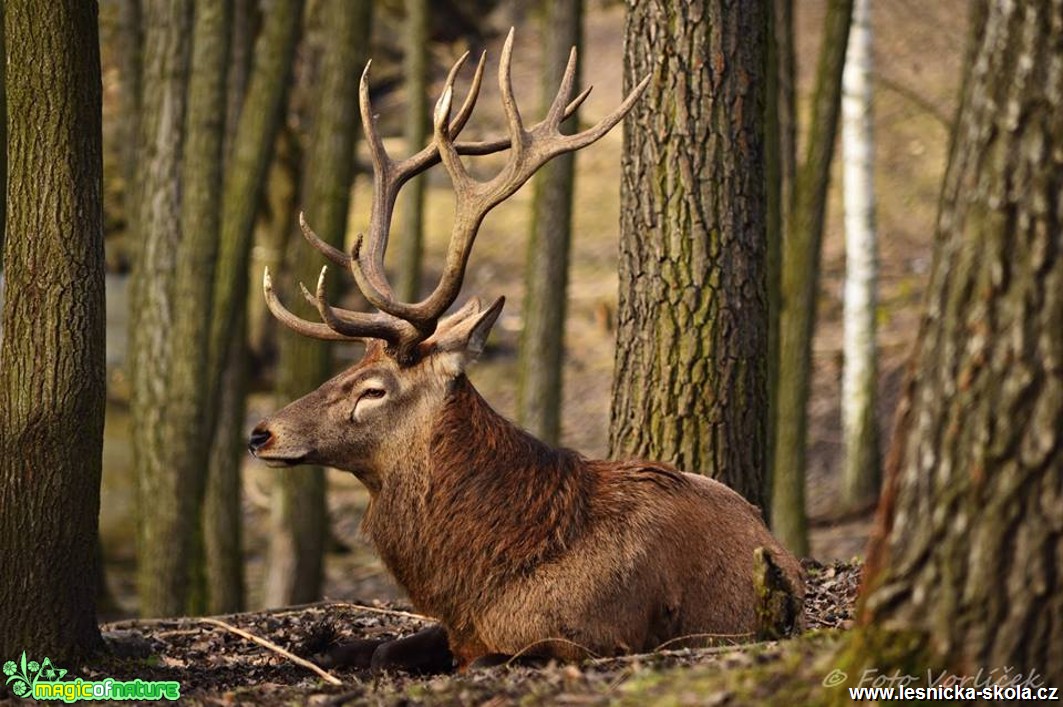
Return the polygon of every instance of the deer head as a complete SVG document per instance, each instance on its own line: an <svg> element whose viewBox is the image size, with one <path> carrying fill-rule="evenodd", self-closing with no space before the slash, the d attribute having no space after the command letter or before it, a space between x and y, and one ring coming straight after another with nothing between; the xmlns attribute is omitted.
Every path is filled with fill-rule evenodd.
<svg viewBox="0 0 1063 707"><path fill-rule="evenodd" d="M367 237L358 236L350 256L322 241L300 216L303 236L332 262L350 272L367 301L379 311L369 314L330 306L324 293L327 268L323 268L314 295L302 286L303 296L316 307L322 322L309 322L291 313L275 295L268 270L264 274L265 297L272 314L297 333L323 340L368 342L363 360L257 425L250 438L249 451L272 465L321 464L355 472L373 491L395 465L426 449L434 420L452 385L479 353L504 304L502 297L486 308L475 297L449 317L442 317L457 299L473 243L486 213L516 192L543 165L555 156L582 148L600 139L625 116L649 81L640 83L617 109L588 130L569 135L560 132L560 124L586 100L590 87L570 101L576 70L576 49L572 50L559 90L542 122L526 129L512 93L511 70L513 30L503 46L499 69L499 83L509 136L483 142L455 142L475 106L485 64L481 55L468 95L455 118L451 119L455 77L468 56L460 57L450 72L434 111L432 143L401 162L390 158L377 131L369 98L369 63L360 81L360 112L374 170L374 191ZM441 162L448 172L455 192L455 216L443 273L435 289L419 303L398 302L384 273L384 258L394 206L400 189L410 178ZM494 177L482 182L467 172L460 155L482 155L508 150L508 161Z"/></svg>

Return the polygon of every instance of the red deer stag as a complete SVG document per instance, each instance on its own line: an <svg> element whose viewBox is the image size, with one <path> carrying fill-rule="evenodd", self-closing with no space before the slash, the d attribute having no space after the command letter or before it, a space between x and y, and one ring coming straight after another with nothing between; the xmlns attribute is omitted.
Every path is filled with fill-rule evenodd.
<svg viewBox="0 0 1063 707"><path fill-rule="evenodd" d="M499 79L509 138L483 143L455 142L475 103L485 63L481 57L469 94L454 120L450 121L454 80L464 56L451 71L434 113L434 139L430 145L402 162L390 159L376 130L368 95L368 65L360 84L361 113L376 179L368 237L359 237L350 256L322 242L303 221L304 237L336 264L350 271L366 299L379 311L371 314L335 308L326 301L323 268L315 294L302 290L323 319L316 323L297 318L278 301L266 270L263 290L272 313L295 332L318 339L367 342L362 361L258 424L250 436L251 453L271 465L323 464L354 473L372 495L362 528L418 610L439 620L441 626L389 643L362 641L333 649L330 660L364 666L433 670L489 662L492 657L522 654L563 659L651 650L666 642L704 642L706 636L748 636L755 630L754 551L764 547L781 567L793 617L799 614L803 587L798 562L771 537L756 508L721 483L656 462L587 460L571 450L552 448L500 417L480 396L465 375L466 366L478 356L504 303L501 297L485 309L475 297L449 317L440 317L457 299L473 242L485 214L515 192L550 158L595 143L623 118L647 85L643 80L615 111L587 131L562 135L558 126L587 96L586 90L567 105L575 73L575 49L557 95L542 122L526 129L514 100L510 75L512 31L502 50ZM422 302L397 302L382 266L393 209L401 185L442 160L457 193L453 230L440 283ZM481 182L468 173L459 157L507 150L509 160L494 178Z"/></svg>

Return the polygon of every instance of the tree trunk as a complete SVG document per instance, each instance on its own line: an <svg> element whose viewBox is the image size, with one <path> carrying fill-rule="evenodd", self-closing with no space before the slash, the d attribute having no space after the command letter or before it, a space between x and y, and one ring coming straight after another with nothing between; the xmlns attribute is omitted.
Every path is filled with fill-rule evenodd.
<svg viewBox="0 0 1063 707"><path fill-rule="evenodd" d="M4 566L0 578L0 655L6 660L25 652L33 659L50 658L58 664L79 662L102 645L96 619L97 544L105 398L101 82L96 3L79 0L38 2L11 0L4 2L9 130L8 236L4 251L5 292L0 347L0 548Z"/></svg>
<svg viewBox="0 0 1063 707"><path fill-rule="evenodd" d="M142 13L142 0L119 0L116 61L119 75L118 94L118 115L119 125L118 136L119 154L123 183L123 211L126 221L126 234L135 234L139 232L135 222L140 203L137 188L137 165L139 160L140 120L142 85L143 20Z"/></svg>
<svg viewBox="0 0 1063 707"><path fill-rule="evenodd" d="M242 485L241 464L245 455L246 443L244 424L246 395L246 377L245 346L231 346L216 404L218 408L217 421L209 451L209 470L203 525L207 586L207 611L212 614L227 614L245 609L244 559L242 549ZM241 340L246 337L245 320L241 318L232 336Z"/></svg>
<svg viewBox="0 0 1063 707"><path fill-rule="evenodd" d="M216 364L224 367L219 390L212 396L215 421L209 435L208 477L203 517L207 609L210 614L231 613L245 609L245 585L243 573L242 533L242 495L241 464L245 450L244 423L247 358L245 344L230 345L227 360ZM254 0L237 0L233 3L226 88L225 133L223 151L226 165L231 166L232 154L251 70L256 17ZM245 318L236 322L233 338L241 342L245 341Z"/></svg>
<svg viewBox="0 0 1063 707"><path fill-rule="evenodd" d="M648 74L654 79L627 119L623 157L618 335L609 445L613 456L640 456L672 462L682 468L709 475L731 486L755 504L762 504L767 412L767 311L763 85L768 19L766 2L708 2L704 7L658 0L630 3L625 34L625 85L629 87Z"/></svg>
<svg viewBox="0 0 1063 707"><path fill-rule="evenodd" d="M428 44L428 0L406 0L405 45L405 91L407 99L405 133L405 143L408 154L413 154L425 145L428 125L427 70ZM420 300L420 279L424 234L424 193L426 177L419 174L404 187L403 234L399 240L396 293L401 301L412 302Z"/></svg>
<svg viewBox="0 0 1063 707"><path fill-rule="evenodd" d="M205 412L212 434L205 524L207 568L210 591L209 605L217 610L243 604L242 557L240 543L240 462L244 450L243 425L247 346L245 328L248 287L248 267L254 224L286 102L294 54L302 26L303 0L277 0L271 4L255 46L246 94L238 107L235 134L231 137L223 193L223 210L217 268L215 273L209 373L212 399ZM229 76L239 91L239 74Z"/></svg>
<svg viewBox="0 0 1063 707"><path fill-rule="evenodd" d="M783 242L782 255L778 382L773 454L771 519L776 536L797 556L808 555L808 541L804 486L806 464L807 414L811 369L811 347L820 270L819 262L829 180L840 107L842 74L852 11L852 0L830 0L825 21L824 37L817 70L805 158L797 174L789 231Z"/></svg>
<svg viewBox="0 0 1063 707"><path fill-rule="evenodd" d="M766 82L766 158L765 167L767 186L767 264L769 324L767 377L769 393L767 471L774 468L774 445L777 411L781 293L781 271L782 243L789 230L796 170L796 121L794 88L795 76L795 56L793 30L793 0L772 0L768 42L768 62ZM770 480L766 480L765 493L770 496L771 487ZM764 510L767 515L771 505L768 498Z"/></svg>
<svg viewBox="0 0 1063 707"><path fill-rule="evenodd" d="M292 63L302 26L304 0L274 0L265 16L263 27L255 46L253 63L225 175L221 232L215 281L210 346L210 390L220 391L230 346L244 347L245 343L232 337L245 307L248 288L247 265L253 238L255 218L263 192L277 134L281 124L290 81ZM213 411L213 404L207 408L209 416Z"/></svg>
<svg viewBox="0 0 1063 707"><path fill-rule="evenodd" d="M368 0L322 0L321 31L324 39L315 116L305 162L303 201L306 217L321 237L338 248L344 244L354 166L356 128L358 124L357 77L367 57L371 4ZM271 527L266 589L266 606L273 606L312 601L320 597L327 526L324 471L317 466L276 472L272 498ZM288 333L281 338L277 393L282 400L293 400L316 387L331 375L331 350L321 342ZM292 282L315 283L322 266L321 255L297 238L289 252L289 274ZM330 281L334 289L337 277Z"/></svg>
<svg viewBox="0 0 1063 707"><path fill-rule="evenodd" d="M183 614L188 593L196 527L188 514L195 512L195 480L174 469L173 435L168 428L170 376L179 353L170 327L175 315L174 270L178 262L181 239L181 160L186 132L185 121L192 21L191 0L174 0L144 5L145 32L141 124L142 157L138 166L137 243L130 328L131 403L138 506L138 591L142 616Z"/></svg>
<svg viewBox="0 0 1063 707"><path fill-rule="evenodd" d="M876 414L877 360L875 336L877 264L875 222L873 119L872 108L871 0L856 0L844 73L842 107L843 183L846 247L846 274L844 296L844 362L842 386L842 415L845 451L842 488L843 502L850 507L865 505L877 499L881 477L878 429Z"/></svg>
<svg viewBox="0 0 1063 707"><path fill-rule="evenodd" d="M6 66L0 64L0 275L3 271L3 252L6 229L7 168L7 129ZM6 56L6 52L4 40L4 22L3 18L4 8L0 3L0 55Z"/></svg>
<svg viewBox="0 0 1063 707"><path fill-rule="evenodd" d="M534 178L532 226L528 246L528 264L525 277L524 326L520 347L520 362L518 374L518 422L545 442L556 445L560 438L564 339L572 217L575 153L566 153L546 164ZM583 0L545 0L544 5L543 37L544 52L541 82L543 113L547 110L563 77L571 48L581 46ZM568 125L578 125L578 116L574 114L568 121ZM579 67L573 95L579 92Z"/></svg>
<svg viewBox="0 0 1063 707"><path fill-rule="evenodd" d="M1001 678L1005 666L1052 687L1063 685L1063 248L1060 225L1063 214L1063 121L1063 49L1058 41L1063 0L1026 3L980 3L976 12L967 75L938 217L934 263L919 337L887 467L887 480L867 568L858 629L850 644L850 667L923 674L934 666L972 676L980 668Z"/></svg>

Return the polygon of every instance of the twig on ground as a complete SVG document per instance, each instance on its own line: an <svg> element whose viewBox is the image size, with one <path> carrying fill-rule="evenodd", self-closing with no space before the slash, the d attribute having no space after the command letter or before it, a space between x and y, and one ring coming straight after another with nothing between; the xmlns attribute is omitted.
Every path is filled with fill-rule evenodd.
<svg viewBox="0 0 1063 707"><path fill-rule="evenodd" d="M217 626L256 643L262 646L315 673L327 682L334 685L344 684L340 680L311 662L295 655L272 642L219 620L207 617L197 619L202 622Z"/></svg>

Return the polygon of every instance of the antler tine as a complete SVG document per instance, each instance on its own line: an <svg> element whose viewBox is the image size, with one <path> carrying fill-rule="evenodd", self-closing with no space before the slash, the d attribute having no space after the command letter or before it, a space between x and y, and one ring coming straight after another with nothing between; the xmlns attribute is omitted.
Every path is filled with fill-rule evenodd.
<svg viewBox="0 0 1063 707"><path fill-rule="evenodd" d="M263 282L263 288L268 309L280 322L297 333L312 338L333 341L350 341L351 337L333 330L325 324L306 321L289 311L279 300L273 290L271 277L267 266L264 271Z"/></svg>
<svg viewBox="0 0 1063 707"><path fill-rule="evenodd" d="M462 105L450 126L450 137L455 138L465 126L472 113L478 98L486 63L486 50L481 54L470 88ZM454 65L448 75L445 85L450 86L454 85L458 72L468 56L469 52L465 52Z"/></svg>
<svg viewBox="0 0 1063 707"><path fill-rule="evenodd" d="M512 50L515 30L511 27L503 46L499 67L499 85L503 106L506 116L513 154L510 162L517 162L522 159L525 146L524 141L525 133L522 120L513 93L511 69Z"/></svg>
<svg viewBox="0 0 1063 707"><path fill-rule="evenodd" d="M315 306L325 323L318 323L305 320L288 310L275 294L268 268L264 270L263 285L268 308L278 320L297 333L313 338L332 341L362 341L366 339L380 339L396 350L401 358L407 357L411 346L421 339L417 330L408 323L384 314L370 314L335 308L328 304L325 291L325 280L327 269L325 265L319 276L316 296L311 294L303 284L298 283L303 295L311 305Z"/></svg>
<svg viewBox="0 0 1063 707"><path fill-rule="evenodd" d="M600 120L596 125L584 131L570 136L558 135L557 145L552 146L548 159L561 153L574 151L594 143L606 134L621 121L639 99L651 80L651 76L646 76L614 111Z"/></svg>
<svg viewBox="0 0 1063 707"><path fill-rule="evenodd" d="M562 115L572 91L574 83L578 57L577 49L574 45L571 49L565 71L558 91L543 121L544 124L556 127L561 123Z"/></svg>
<svg viewBox="0 0 1063 707"><path fill-rule="evenodd" d="M372 60L368 60L361 76L359 86L359 105L365 138L370 147L371 158L375 172L386 174L392 163L388 156L381 137L376 129L369 91L369 77Z"/></svg>
<svg viewBox="0 0 1063 707"><path fill-rule="evenodd" d="M350 256L321 239L312 229L306 221L304 212L300 211L299 216L299 224L305 239L314 247L334 263L343 268L349 268L351 259Z"/></svg>

